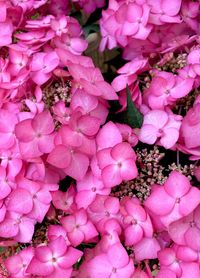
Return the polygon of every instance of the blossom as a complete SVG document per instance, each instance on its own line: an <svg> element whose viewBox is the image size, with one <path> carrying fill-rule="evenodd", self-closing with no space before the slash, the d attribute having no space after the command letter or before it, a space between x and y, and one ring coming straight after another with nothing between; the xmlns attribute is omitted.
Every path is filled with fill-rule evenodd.
<svg viewBox="0 0 200 278"><path fill-rule="evenodd" d="M153 110L148 112L145 114L143 124L140 131L139 136L140 141L144 143L150 144L154 144L156 142L163 146L167 149L173 147L178 140L179 136L179 130L181 126L181 121L182 117L181 116L170 113L169 114L166 112L162 110Z"/></svg>
<svg viewBox="0 0 200 278"><path fill-rule="evenodd" d="M10 274L10 277L12 278L17 277L15 278L27 277L31 277L26 271L28 266L34 255L34 249L33 247L29 247L22 250L18 253L13 256L9 257L5 262L5 265L8 270Z"/></svg>
<svg viewBox="0 0 200 278"><path fill-rule="evenodd" d="M106 278L113 276L114 277L125 277L130 278L134 271L134 265L132 261L128 256L128 255L123 247L120 243L116 243L110 247L106 253L103 253L95 257L89 262L87 267L88 273L91 276L95 278L105 277ZM112 255L115 254L115 256Z"/></svg>
<svg viewBox="0 0 200 278"><path fill-rule="evenodd" d="M152 192L149 198L145 201L145 205L151 212L160 217L161 222L168 227L170 223L180 219L184 216L189 214L197 207L200 202L200 192L196 187L192 187L188 179L182 174L177 171L172 171L164 185L165 186L156 186ZM194 201L190 202L191 198ZM162 201L165 200L165 202Z"/></svg>
<svg viewBox="0 0 200 278"><path fill-rule="evenodd" d="M82 252L71 247L67 247L66 243L63 237L61 236L56 239L52 241L46 246L40 246L35 249L35 254L30 263L26 271L31 274L40 276L53 278L54 277L71 277L72 269L72 265L82 256Z"/></svg>
<svg viewBox="0 0 200 278"><path fill-rule="evenodd" d="M63 226L67 233L67 236L69 240L73 246L76 246L83 242L86 242L92 239L98 235L98 231L97 233L95 226L92 223L88 218L86 211L84 209L80 209L75 212L75 213L68 216L62 218L61 221L62 226Z"/></svg>
<svg viewBox="0 0 200 278"><path fill-rule="evenodd" d="M41 155L44 153L48 153L53 149L54 145L54 138L55 134L53 133L54 129L54 125L53 120L49 112L47 111L43 111L35 116L33 119L27 119L22 121L16 125L15 132L16 136L18 139L20 143L19 145L22 155L26 157L36 157ZM24 133L24 131L25 130L28 132Z"/></svg>
<svg viewBox="0 0 200 278"><path fill-rule="evenodd" d="M134 179L137 175L138 174L136 165L135 164L135 160L136 158L135 153L132 149L128 143L119 143L112 148L108 148L101 150L97 153L97 157L99 166L102 171L102 177L104 184L108 187L112 187L119 184L124 180L129 180Z"/></svg>
<svg viewBox="0 0 200 278"><path fill-rule="evenodd" d="M31 73L32 80L38 85L41 85L45 83L51 76L52 71L57 67L59 63L59 59L56 53L54 52L44 53L40 52L42 53L38 53L34 54L33 59L30 65Z"/></svg>

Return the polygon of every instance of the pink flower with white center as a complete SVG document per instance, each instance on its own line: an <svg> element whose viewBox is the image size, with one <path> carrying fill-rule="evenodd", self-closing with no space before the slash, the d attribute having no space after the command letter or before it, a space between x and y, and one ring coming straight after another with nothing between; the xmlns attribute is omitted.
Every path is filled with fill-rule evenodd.
<svg viewBox="0 0 200 278"><path fill-rule="evenodd" d="M176 143L178 140L179 136L179 132L181 125L182 116L173 114L169 109L168 113L162 110L151 110L144 115L144 121L139 133L139 140L144 143L151 144L157 143L168 149L172 148Z"/></svg>
<svg viewBox="0 0 200 278"><path fill-rule="evenodd" d="M18 175L22 168L22 162L21 157L18 146L16 146L9 150L4 150L0 151L0 154L1 164L7 171L10 178L13 179Z"/></svg>
<svg viewBox="0 0 200 278"><path fill-rule="evenodd" d="M112 148L108 148L98 151L97 156L98 163L100 168L102 172L101 173L102 179L106 187L111 187L115 186L119 184L124 180L130 180L136 178L138 173L137 168L135 163L136 159L136 157L135 153L129 144L125 142L126 143L120 143L116 145Z"/></svg>
<svg viewBox="0 0 200 278"><path fill-rule="evenodd" d="M52 201L55 208L63 211L69 213L76 210L75 197L76 193L75 189L73 185L72 184L66 192L58 191L52 192Z"/></svg>
<svg viewBox="0 0 200 278"><path fill-rule="evenodd" d="M72 266L79 260L82 255L82 252L71 247L68 247L63 237L61 236L56 239L57 240L52 241L46 246L40 246L35 249L35 254L30 263L26 271L28 273L34 275L51 278L57 278L61 277L70 278L72 273Z"/></svg>
<svg viewBox="0 0 200 278"><path fill-rule="evenodd" d="M145 40L151 32L152 26L148 24L150 9L149 5L145 4L141 5L136 4L136 3L129 2L121 5L115 14L115 18L117 22L117 23L121 25L120 31L116 32L120 35L125 36L130 36L137 39Z"/></svg>
<svg viewBox="0 0 200 278"><path fill-rule="evenodd" d="M15 126L18 122L18 120L16 114L4 109L0 109L0 139L1 137L0 144L0 148L3 149L8 149L14 146L16 139L14 131L15 130Z"/></svg>
<svg viewBox="0 0 200 278"><path fill-rule="evenodd" d="M200 217L199 219L200 213L200 206L198 206L191 214L181 219L170 224L169 229L169 234L173 241L178 244L181 245L185 245L195 250L200 251Z"/></svg>
<svg viewBox="0 0 200 278"><path fill-rule="evenodd" d="M83 242L88 242L90 241L98 235L98 233L95 227L92 223L88 218L86 211L83 209L79 209L81 210L78 210L74 213L61 219L61 223L67 233L67 236L69 240L73 246L77 246Z"/></svg>
<svg viewBox="0 0 200 278"><path fill-rule="evenodd" d="M54 146L54 136L55 138L54 128L55 128L53 120L49 111L45 111L38 114L32 119L27 119L22 121L16 125L15 132L16 136L19 141L19 143L20 151L23 157L27 158L31 158L40 156L44 153L48 153L51 152Z"/></svg>
<svg viewBox="0 0 200 278"><path fill-rule="evenodd" d="M11 74L16 76L20 71L22 69L27 66L28 61L28 57L25 53L17 51L11 48L9 50L9 56L10 62L11 62L9 66L9 70Z"/></svg>
<svg viewBox="0 0 200 278"><path fill-rule="evenodd" d="M124 231L125 239L125 245L127 246L131 246L137 243L144 237L152 237L153 235L153 229L151 221L149 216L144 209L140 204L136 198L135 198L130 199L128 198L123 200L121 206L121 211L123 218Z"/></svg>
<svg viewBox="0 0 200 278"><path fill-rule="evenodd" d="M44 52L39 53L39 52L35 54L34 53L32 61L30 65L31 75L32 80L38 85L41 85L45 83L51 77L52 73L53 70L57 67L59 63L59 59L56 53L57 52L42 53Z"/></svg>
<svg viewBox="0 0 200 278"><path fill-rule="evenodd" d="M105 231L105 226L107 221L111 219L120 219L120 208L119 199L111 196L97 195L95 199L92 204L88 207L87 211L90 219L94 223L98 230L102 233Z"/></svg>
<svg viewBox="0 0 200 278"><path fill-rule="evenodd" d="M157 25L161 25L167 23L179 23L181 22L181 18L179 14L179 13L181 6L181 0L147 0L147 2L151 8L150 16L149 18L149 22L154 24Z"/></svg>
<svg viewBox="0 0 200 278"><path fill-rule="evenodd" d="M97 194L104 195L109 195L110 191L110 189L109 188L105 188L105 186L101 179L99 179L93 175L94 174L90 171L89 171L82 180L77 182L77 191L76 198L75 198L78 208L84 207L85 209L94 201Z"/></svg>
<svg viewBox="0 0 200 278"><path fill-rule="evenodd" d="M26 272L28 266L34 255L34 249L33 247L29 247L22 250L16 254L6 259L5 264L6 267L9 272L9 277L12 278L16 278L31 277L31 275L27 273Z"/></svg>
<svg viewBox="0 0 200 278"><path fill-rule="evenodd" d="M68 29L68 25L67 27L68 24L67 17L63 15L64 16L59 17L61 18L56 19L52 19L51 22L51 26L52 30L54 30L57 36L61 36L63 33L67 33Z"/></svg>
<svg viewBox="0 0 200 278"><path fill-rule="evenodd" d="M133 261L129 257L126 251L122 245L120 244L122 243L117 243L111 246L110 246L107 252L99 254L100 255L95 256L92 260L88 262L87 267L88 275L89 277L98 278L104 277L105 278L114 277L112 278L123 277L131 278L134 271L134 265Z"/></svg>
<svg viewBox="0 0 200 278"><path fill-rule="evenodd" d="M158 72L154 78L153 76L152 82L151 80L150 87L145 91L144 95L144 99L147 103L152 109L164 109L165 106L171 105L176 103L177 99L181 98L187 95L191 91L193 87L194 79L192 78L183 78L172 73L161 71L163 72Z"/></svg>
<svg viewBox="0 0 200 278"><path fill-rule="evenodd" d="M29 218L24 215L14 212L10 211L12 212L7 212L4 219L0 224L0 237L8 238L12 238L17 241L23 243L31 242L34 231L34 226L36 222L34 219ZM23 199L23 195L21 195L21 199L17 201L19 202Z"/></svg>
<svg viewBox="0 0 200 278"><path fill-rule="evenodd" d="M167 227L173 222L180 219L185 216L189 214L199 205L200 201L200 192L196 187L192 187L188 179L182 174L177 171L172 171L169 176L167 180L164 184L164 186L155 186L152 191L151 195L149 196L145 202L145 206L154 214L160 217L161 222ZM165 200L165 202L162 201Z"/></svg>

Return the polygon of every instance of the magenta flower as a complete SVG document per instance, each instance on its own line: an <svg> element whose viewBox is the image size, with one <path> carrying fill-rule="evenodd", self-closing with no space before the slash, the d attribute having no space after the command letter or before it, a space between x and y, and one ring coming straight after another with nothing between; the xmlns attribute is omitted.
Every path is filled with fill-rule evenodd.
<svg viewBox="0 0 200 278"><path fill-rule="evenodd" d="M181 125L181 121L182 117L178 115L172 114L171 110L169 113L161 110L153 110L148 112L145 114L143 124L140 131L139 136L140 141L144 143L151 144L157 143L165 147L167 149L171 148L175 145L178 140L179 136L179 130Z"/></svg>
<svg viewBox="0 0 200 278"><path fill-rule="evenodd" d="M127 143L120 143L118 144L112 148L108 148L101 150L97 153L97 157L99 166L102 171L102 179L106 187L111 187L115 186L119 184L124 180L129 180L134 179L137 175L138 174L137 169L135 162L136 158L135 152L132 150L131 146Z"/></svg>
<svg viewBox="0 0 200 278"><path fill-rule="evenodd" d="M0 237L9 238L13 238L13 239L22 243L26 243L31 241L34 231L35 220L28 217L19 213L14 212L10 211L12 212L7 212L4 219L0 224ZM21 195L21 198L23 198L23 195ZM20 202L19 200L18 198L18 202Z"/></svg>
<svg viewBox="0 0 200 278"><path fill-rule="evenodd" d="M162 109L166 106L174 104L176 101L178 99L185 96L191 91L193 86L194 80L193 78L183 78L179 76L174 75L173 73L167 72L162 71L162 72L157 73L155 77L151 80L150 86L146 91L144 96L147 100L147 102L152 109Z"/></svg>
<svg viewBox="0 0 200 278"><path fill-rule="evenodd" d="M179 14L179 13L181 6L181 0L158 0L156 1L152 0L148 0L147 2L151 7L151 11L149 21L150 22L157 25L161 25L165 23L179 23L181 22L181 18Z"/></svg>
<svg viewBox="0 0 200 278"><path fill-rule="evenodd" d="M8 19L6 21L2 22L0 22L0 47L10 45L12 42L12 34L14 29L13 26L12 22Z"/></svg>
<svg viewBox="0 0 200 278"><path fill-rule="evenodd" d="M56 239L57 240L52 241L46 246L40 246L35 249L35 254L30 263L27 269L27 273L44 277L54 278L59 277L63 277L70 278L72 271L72 265L76 263L78 259L82 256L82 252L71 247L67 247L66 243L63 237L61 236Z"/></svg>
<svg viewBox="0 0 200 278"><path fill-rule="evenodd" d="M200 192L196 187L192 187L188 179L182 174L176 171L172 171L167 180L163 186L156 186L152 192L149 198L145 201L145 205L151 212L160 217L161 222L168 227L170 223L171 223L189 214L197 207L200 202ZM165 202L162 201L165 200Z"/></svg>
<svg viewBox="0 0 200 278"><path fill-rule="evenodd" d="M61 219L61 223L67 233L67 236L69 240L73 246L77 246L83 242L87 242L91 240L98 235L98 233L95 227L92 223L88 218L86 211L83 209L79 209L81 210L78 210L74 213Z"/></svg>
<svg viewBox="0 0 200 278"><path fill-rule="evenodd" d="M34 54L33 59L30 65L31 73L31 77L34 82L38 85L41 85L45 83L51 76L53 70L57 67L59 63L59 59L56 53L57 52L41 53L43 52Z"/></svg>
<svg viewBox="0 0 200 278"><path fill-rule="evenodd" d="M116 243L109 248L107 252L98 255L91 260L87 265L88 275L95 278L106 277L104 278L115 277L124 277L131 278L134 271L134 266L133 262L129 257L122 245L120 243Z"/></svg>
<svg viewBox="0 0 200 278"><path fill-rule="evenodd" d="M144 237L152 237L153 235L153 229L152 224L150 218L146 212L142 207L136 198L131 198L133 199L125 199L122 204L121 212L123 217L124 230L125 242L126 246L131 246L137 243Z"/></svg>
<svg viewBox="0 0 200 278"><path fill-rule="evenodd" d="M67 212L71 213L69 212L76 210L75 197L76 194L74 186L70 186L68 190L66 192L58 191L52 192L52 200L53 204L57 210L58 209Z"/></svg>
<svg viewBox="0 0 200 278"><path fill-rule="evenodd" d="M84 207L85 209L94 201L97 194L103 195L107 195L110 193L110 189L105 187L104 183L99 179L93 175L91 171L89 172L88 172L82 180L77 182L77 191L76 198L75 198L78 208Z"/></svg>
<svg viewBox="0 0 200 278"><path fill-rule="evenodd" d="M22 121L16 125L15 132L16 136L18 139L20 143L19 144L20 150L23 157L27 157L29 158L41 156L44 153L48 153L53 149L54 145L54 140L55 134L53 133L55 126L54 128L54 123L52 118L49 112L48 111L44 111L44 112L38 114L32 119L27 119ZM24 130L28 131L25 134Z"/></svg>
<svg viewBox="0 0 200 278"><path fill-rule="evenodd" d="M10 278L14 278L31 277L31 275L26 272L28 266L34 255L34 251L33 247L29 247L24 249L18 253L6 259L5 264L6 267L9 272L10 275L9 276Z"/></svg>
<svg viewBox="0 0 200 278"><path fill-rule="evenodd" d="M195 250L199 251L200 249L200 225L199 220L200 210L200 206L198 206L191 214L181 219L170 224L169 229L169 234L173 241L178 244L181 245L185 245Z"/></svg>

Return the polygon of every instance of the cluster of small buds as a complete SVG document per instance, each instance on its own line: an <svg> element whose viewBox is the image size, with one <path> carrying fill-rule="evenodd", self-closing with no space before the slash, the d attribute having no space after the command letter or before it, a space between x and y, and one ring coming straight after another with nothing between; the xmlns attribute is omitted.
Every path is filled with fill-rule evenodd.
<svg viewBox="0 0 200 278"><path fill-rule="evenodd" d="M173 110L174 111L180 111L181 108L181 114L186 114L188 110L192 107L197 97L200 96L200 90L198 88L194 88L196 89L192 90L190 94L178 100Z"/></svg>
<svg viewBox="0 0 200 278"><path fill-rule="evenodd" d="M183 166L180 164L176 165L178 164L173 163L172 164L168 166L169 171L177 170L178 171L184 175L185 175L191 182L194 177L194 171L196 167L194 164L185 165Z"/></svg>
<svg viewBox="0 0 200 278"><path fill-rule="evenodd" d="M71 82L72 81L68 80L65 82L53 82L52 84L48 85L43 89L42 94L42 98L44 102L47 109L53 106L53 105L61 100L62 101L67 105L65 106L69 106L71 99Z"/></svg>
<svg viewBox="0 0 200 278"><path fill-rule="evenodd" d="M137 157L137 161L138 169L139 173L136 179L127 182L123 182L118 186L113 189L111 195L112 195L120 199L126 196L136 197L143 201L150 195L151 189L151 185L155 184L163 184L167 178L163 175L164 167L160 163L161 159L166 155L160 152L159 148L156 145L152 150L142 149L143 150L137 149L136 151Z"/></svg>
<svg viewBox="0 0 200 278"><path fill-rule="evenodd" d="M165 57L164 60L163 58L164 62L162 61L155 65L154 67L159 70L162 71L166 71L170 72L177 73L177 70L180 69L184 68L187 64L187 58L188 54L186 53L177 53L179 54L173 53L169 53L167 58L165 62Z"/></svg>

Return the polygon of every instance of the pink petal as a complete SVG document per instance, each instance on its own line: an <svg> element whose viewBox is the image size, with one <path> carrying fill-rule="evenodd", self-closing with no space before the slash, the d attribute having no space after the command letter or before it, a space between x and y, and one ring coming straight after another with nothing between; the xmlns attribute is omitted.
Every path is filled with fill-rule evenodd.
<svg viewBox="0 0 200 278"><path fill-rule="evenodd" d="M31 124L31 120L30 119L26 119L28 120L25 120L17 124L15 128L15 132L16 136L20 141L24 142L28 142L34 139L35 135L34 131ZM24 132L25 131L27 132Z"/></svg>
<svg viewBox="0 0 200 278"><path fill-rule="evenodd" d="M185 195L189 190L191 186L189 180L184 175L177 171L172 171L169 176L167 180L164 185L164 188L167 193L172 197L176 199L177 198L179 198Z"/></svg>
<svg viewBox="0 0 200 278"><path fill-rule="evenodd" d="M175 200L167 194L162 185L153 191L150 196L145 202L145 206L151 210L151 211L157 215L165 215L169 213L170 213L174 206L175 202ZM165 200L165 202L162 201Z"/></svg>
<svg viewBox="0 0 200 278"><path fill-rule="evenodd" d="M32 121L32 126L34 130L38 133L44 134L45 135L49 134L53 132L55 127L54 124L52 117L49 111L47 110L46 110L41 113L35 116Z"/></svg>
<svg viewBox="0 0 200 278"><path fill-rule="evenodd" d="M48 276L54 271L54 267L53 264L45 263L44 263L40 261L35 258L33 258L26 271L28 273L29 273L40 276Z"/></svg>
<svg viewBox="0 0 200 278"><path fill-rule="evenodd" d="M17 212L22 214L26 214L30 212L32 210L33 206L33 202L31 194L26 190L24 189L18 188L11 193L9 199L7 203L7 208L8 210Z"/></svg>
<svg viewBox="0 0 200 278"><path fill-rule="evenodd" d="M181 198L180 207L179 206L180 213L184 216L189 214L190 213L199 205L200 201L200 192L198 188L192 187L188 193L184 196ZM192 203L191 201L192 199Z"/></svg>
<svg viewBox="0 0 200 278"><path fill-rule="evenodd" d="M105 167L102 171L102 178L104 183L106 187L112 187L118 185L122 182L122 180L119 169L118 165L109 165Z"/></svg>
<svg viewBox="0 0 200 278"><path fill-rule="evenodd" d="M140 225L136 224L138 225L132 225L126 228L124 232L125 238L125 243L127 246L131 246L137 243L142 239L143 235L143 230Z"/></svg>
<svg viewBox="0 0 200 278"><path fill-rule="evenodd" d="M157 138L157 136L158 128L153 126L154 125L144 124L140 130L139 135L139 140L144 143L150 144L154 144L156 142Z"/></svg>
<svg viewBox="0 0 200 278"><path fill-rule="evenodd" d="M71 161L71 157L70 150L66 147L62 145L57 145L52 152L48 155L47 162L52 165L59 168L63 169L67 167L70 163Z"/></svg>
<svg viewBox="0 0 200 278"><path fill-rule="evenodd" d="M77 180L82 180L85 175L88 169L89 164L89 160L87 156L81 153L74 153L76 152L72 153L70 165L67 166L64 171L65 171L66 174Z"/></svg>

